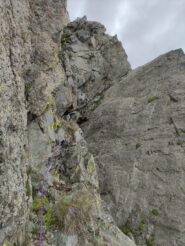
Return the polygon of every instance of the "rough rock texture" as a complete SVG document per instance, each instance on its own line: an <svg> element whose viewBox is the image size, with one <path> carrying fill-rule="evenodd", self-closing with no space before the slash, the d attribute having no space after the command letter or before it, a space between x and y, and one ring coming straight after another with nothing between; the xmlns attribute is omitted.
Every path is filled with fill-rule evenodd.
<svg viewBox="0 0 185 246"><path fill-rule="evenodd" d="M94 155L99 167L98 171L102 198L109 205L111 213L118 226L125 232L134 236L137 245L178 246L183 246L185 243L185 210L184 206L185 202L185 154L184 150L185 142L185 110L185 56L182 50L176 50L161 56L144 66L137 68L119 82L114 84L105 94L104 98L92 114L89 120L84 126L85 136L90 150Z"/></svg>
<svg viewBox="0 0 185 246"><path fill-rule="evenodd" d="M184 124L185 56L182 50L173 51L158 58L149 64L132 71L127 60L127 56L116 36L112 37L106 34L104 26L96 22L89 22L85 17L69 23L65 0L0 0L0 174L0 245L31 246L39 245L39 230L41 202L39 192L43 186L43 246L185 246L185 215L184 202L185 186L184 163L185 129Z"/></svg>
<svg viewBox="0 0 185 246"><path fill-rule="evenodd" d="M106 214L98 192L99 188L95 161L93 156L89 151L81 129L72 119L68 112L77 106L80 97L78 93L77 74L73 74L74 84L72 84L66 69L66 62L59 59L67 45L62 37L62 46L61 39L64 26L69 22L65 0L30 0L25 1L19 0L0 0L0 80L0 185L0 245L28 246L39 245L40 198L38 194L40 184L44 183L44 191L43 204L44 208L43 221L43 238L45 246L89 246L93 245L126 246L136 245L114 225L110 216ZM102 39L103 53L97 57L105 71L100 75L105 77L111 65L114 69L109 75L108 84L101 89L107 88L111 78L124 75L129 68L121 45L116 39L104 35L104 31L97 34L97 38ZM122 72L120 66L116 71L116 60L107 60L108 56L118 56L125 66ZM92 28L86 27L94 30L97 25L97 30L104 29L100 24L91 23ZM117 53L112 54L114 43L118 48ZM66 58L69 52L65 52Z"/></svg>
<svg viewBox="0 0 185 246"><path fill-rule="evenodd" d="M85 106L87 114L87 105L91 107L95 107L101 98L103 92L110 87L114 80L127 74L130 69L130 65L127 60L127 56L121 44L118 40L116 36L112 37L104 33L106 30L104 26L99 23L87 21L86 17L84 17L68 24L64 29L62 37L62 50L60 56L65 68L68 84L72 86L77 101L73 108L84 109Z"/></svg>
<svg viewBox="0 0 185 246"><path fill-rule="evenodd" d="M26 37L26 33L29 25L29 14L27 11L25 1L0 1L0 242L1 244L6 235L10 236L16 232L22 231L21 235L25 233L22 228L24 225L26 217L27 205L25 192L26 178L26 165L27 161L25 153L26 140L27 113L25 107L24 86L24 82L21 76L22 68L29 58L29 41ZM25 12L20 9L25 7ZM20 49L25 45L25 49Z"/></svg>

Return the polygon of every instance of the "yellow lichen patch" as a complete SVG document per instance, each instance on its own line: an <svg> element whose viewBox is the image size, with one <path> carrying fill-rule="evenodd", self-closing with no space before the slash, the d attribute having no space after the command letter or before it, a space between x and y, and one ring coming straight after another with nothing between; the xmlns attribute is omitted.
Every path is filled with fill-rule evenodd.
<svg viewBox="0 0 185 246"><path fill-rule="evenodd" d="M58 63L59 59L57 51L56 53L55 51L54 56L55 61L57 61Z"/></svg>
<svg viewBox="0 0 185 246"><path fill-rule="evenodd" d="M0 89L4 88L5 86L5 84L4 83L0 83Z"/></svg>
<svg viewBox="0 0 185 246"><path fill-rule="evenodd" d="M7 246L6 242L5 244L4 242L3 246Z"/></svg>
<svg viewBox="0 0 185 246"><path fill-rule="evenodd" d="M51 112L51 114L55 114L56 112L56 105L54 99L51 97L49 97L47 103L48 106Z"/></svg>
<svg viewBox="0 0 185 246"><path fill-rule="evenodd" d="M52 123L51 128L55 130L56 130L60 127L62 126L62 119L59 119L56 115L56 118L54 122Z"/></svg>
<svg viewBox="0 0 185 246"><path fill-rule="evenodd" d="M91 157L87 164L86 168L88 173L91 174L94 172L95 168L94 163L94 159L92 155Z"/></svg>
<svg viewBox="0 0 185 246"><path fill-rule="evenodd" d="M62 124L62 120L57 117L56 120L56 126L59 127L60 126L61 128Z"/></svg>

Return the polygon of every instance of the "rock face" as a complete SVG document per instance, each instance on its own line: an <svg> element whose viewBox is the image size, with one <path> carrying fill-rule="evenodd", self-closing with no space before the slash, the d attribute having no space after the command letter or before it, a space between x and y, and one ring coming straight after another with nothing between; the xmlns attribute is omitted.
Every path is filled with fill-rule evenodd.
<svg viewBox="0 0 185 246"><path fill-rule="evenodd" d="M25 153L26 137L27 115L25 107L24 86L24 82L21 76L22 68L28 60L28 45L25 49L21 49L21 47L27 44L26 33L28 27L29 19L27 11L21 11L20 6L24 9L26 4L25 1L13 1L12 5L7 1L0 1L1 10L0 11L0 37L1 41L0 46L0 182L0 244L8 233L10 237L14 232L18 232L17 227L23 233L22 227L25 223L27 209L27 205L25 192L26 180L26 165L27 161Z"/></svg>
<svg viewBox="0 0 185 246"><path fill-rule="evenodd" d="M60 33L64 25L68 22L68 18L65 1L52 1L48 0L44 1L40 0L32 1L14 1L2 0L0 3L1 8L0 13L0 31L1 38L0 51L0 109L0 178L1 182L0 193L0 243L2 244L5 238L12 243L22 244L24 240L24 233L25 221L29 211L30 203L30 197L26 195L26 190L29 185L29 177L28 172L29 168L28 157L28 139L27 132L29 128L28 111L31 114L37 114L42 113L47 104L47 91L55 81L60 83L64 73L62 71L58 61L54 60L54 52L58 52L60 44L58 33ZM50 64L55 64L54 68L49 68Z"/></svg>
<svg viewBox="0 0 185 246"><path fill-rule="evenodd" d="M79 91L78 77L72 69L74 82L69 77L66 60L59 60L60 55L68 60L67 43L64 39L63 28L69 23L65 0L38 0L18 1L0 0L0 35L1 40L0 51L0 130L0 245L28 246L39 245L39 231L41 200L38 194L42 186L44 194L42 198L43 210L43 242L45 246L80 246L103 245L134 246L135 244L114 225L110 216L105 213L98 190L99 186L94 158L88 149L82 131L72 118L70 110L79 107L80 95ZM107 54L105 46L102 56L98 55L97 59L105 68L100 77L105 75L111 65L117 74L115 61L107 59L106 55L112 55L109 46L117 45L124 64L126 56L120 44L116 39L104 35L104 31L98 31L105 28L99 24L91 23L91 30L97 29L97 34L103 45L107 46ZM129 68L128 63L126 70L120 71L117 76L124 75ZM107 88L112 78L110 76L106 86L102 86L102 89ZM95 40L94 34L90 35L94 44ZM69 66L72 70L71 60L69 56ZM84 60L82 64L78 63L79 67L85 65ZM82 19L83 25L89 24ZM66 27L71 29L74 23ZM90 89L85 97L89 97ZM107 75L114 77L113 73ZM96 82L102 80L95 78ZM97 53L97 48L92 52ZM87 71L90 73L90 66ZM82 44L78 45L83 48ZM78 34L74 33L74 37Z"/></svg>
<svg viewBox="0 0 185 246"><path fill-rule="evenodd" d="M184 200L185 187L184 162L185 129L184 125L185 55L181 50L171 52L132 72L125 52L117 37L112 37L107 34L104 26L96 22L88 21L85 17L69 23L65 0L0 0L0 170L0 245L28 246L39 245L40 210L43 206L43 246L155 246L184 246L185 217Z"/></svg>
<svg viewBox="0 0 185 246"><path fill-rule="evenodd" d="M127 56L121 44L118 40L116 36L112 37L104 33L106 30L104 26L99 23L87 21L86 17L84 17L68 24L64 29L64 32L62 38L62 48L61 57L66 73L68 84L72 86L76 97L76 104L77 108L83 109L87 111L87 104L90 107L95 107L105 90L108 89L115 79L119 78L127 74L130 70L130 65L127 60Z"/></svg>
<svg viewBox="0 0 185 246"><path fill-rule="evenodd" d="M185 211L184 207L185 199L185 166L184 162L185 156L184 150L185 142L185 129L184 125L185 117L184 111L185 103L185 56L182 50L176 50L161 56L150 63L131 72L119 82L114 84L105 94L103 99L100 104L91 115L89 120L83 127L90 151L93 153L99 167L98 171L102 198L109 205L111 213L118 226L122 227L123 231L133 234L137 245L150 245L167 246L184 245L185 241L184 230L185 232Z"/></svg>

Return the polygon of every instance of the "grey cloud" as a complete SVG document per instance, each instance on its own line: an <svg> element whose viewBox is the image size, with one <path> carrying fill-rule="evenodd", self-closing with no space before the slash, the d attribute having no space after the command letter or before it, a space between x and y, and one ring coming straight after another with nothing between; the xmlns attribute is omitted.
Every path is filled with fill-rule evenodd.
<svg viewBox="0 0 185 246"><path fill-rule="evenodd" d="M99 21L105 25L109 33L113 34L117 34L127 52L129 59L133 67L141 65L149 61L159 55L173 49L181 48L185 48L185 33L184 29L185 17L185 0L153 0L151 1L145 0L79 0L68 0L69 3L68 8L72 20L78 16L87 15L88 19Z"/></svg>

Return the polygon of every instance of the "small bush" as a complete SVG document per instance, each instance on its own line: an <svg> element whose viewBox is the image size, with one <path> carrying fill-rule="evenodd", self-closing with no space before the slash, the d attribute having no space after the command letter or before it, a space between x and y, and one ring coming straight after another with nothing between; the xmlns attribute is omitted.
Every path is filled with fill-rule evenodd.
<svg viewBox="0 0 185 246"><path fill-rule="evenodd" d="M124 225L120 227L119 227L122 232L127 235L128 235L128 234L133 232L133 230L130 225L126 224Z"/></svg>
<svg viewBox="0 0 185 246"><path fill-rule="evenodd" d="M43 225L44 229L48 229L52 226L54 221L53 220L53 213L51 207L49 206L49 202L46 196L43 196L42 202L43 210ZM37 221L34 222L37 224L39 224L40 218L40 213L41 201L39 196L37 194L33 201L32 208L33 212L37 215Z"/></svg>
<svg viewBox="0 0 185 246"><path fill-rule="evenodd" d="M151 211L152 215L157 216L159 215L159 213L158 209L154 209Z"/></svg>
<svg viewBox="0 0 185 246"><path fill-rule="evenodd" d="M151 236L150 237L146 239L146 246L153 246L154 240L154 236L153 235Z"/></svg>
<svg viewBox="0 0 185 246"><path fill-rule="evenodd" d="M86 230L91 218L91 212L93 205L92 206L93 202L90 194L86 191L81 190L83 191L73 192L64 195L58 203L55 208L55 217L57 225L62 228L66 234L72 234L76 233L79 234L83 234Z"/></svg>
<svg viewBox="0 0 185 246"><path fill-rule="evenodd" d="M144 224L141 223L138 227L138 231L141 232L145 231L144 230Z"/></svg>

